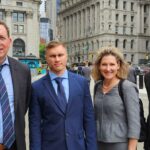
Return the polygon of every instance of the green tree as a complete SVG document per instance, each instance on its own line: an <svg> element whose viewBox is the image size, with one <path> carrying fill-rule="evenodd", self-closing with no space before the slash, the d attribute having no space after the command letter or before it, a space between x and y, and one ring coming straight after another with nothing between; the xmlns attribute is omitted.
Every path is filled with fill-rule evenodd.
<svg viewBox="0 0 150 150"><path fill-rule="evenodd" d="M39 52L42 65L43 64L47 63L46 62L45 57L45 49L46 45L44 44L40 44L39 48Z"/></svg>

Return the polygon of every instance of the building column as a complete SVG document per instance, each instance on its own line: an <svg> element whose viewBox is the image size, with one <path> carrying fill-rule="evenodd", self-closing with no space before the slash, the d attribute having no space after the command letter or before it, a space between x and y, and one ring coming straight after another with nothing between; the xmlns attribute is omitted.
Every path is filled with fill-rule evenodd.
<svg viewBox="0 0 150 150"><path fill-rule="evenodd" d="M144 33L144 5L142 5L141 8L141 19L140 17L141 21L141 33Z"/></svg>
<svg viewBox="0 0 150 150"><path fill-rule="evenodd" d="M147 24L150 25L150 3L148 6L148 15ZM148 35L150 35L150 27L148 27Z"/></svg>
<svg viewBox="0 0 150 150"><path fill-rule="evenodd" d="M86 11L84 8L82 12L83 14L82 18L83 16L82 20L83 18L83 25L82 23L83 27L82 25L83 33L83 37L85 37L86 25L86 21L85 23L86 19L85 11Z"/></svg>
<svg viewBox="0 0 150 150"><path fill-rule="evenodd" d="M72 38L74 41L75 37L75 23L74 25L75 17L73 13L72 15Z"/></svg>
<svg viewBox="0 0 150 150"><path fill-rule="evenodd" d="M69 42L71 38L71 19L69 15L68 17L68 38Z"/></svg>
<svg viewBox="0 0 150 150"><path fill-rule="evenodd" d="M69 17L67 15L67 23L66 30L67 28L66 34L67 32L66 36L66 39L69 40Z"/></svg>
<svg viewBox="0 0 150 150"><path fill-rule="evenodd" d="M77 32L76 37L78 40L79 36L79 12L77 12L76 15L76 24L77 22L76 29L77 29L76 34Z"/></svg>
<svg viewBox="0 0 150 150"><path fill-rule="evenodd" d="M64 18L63 21L63 28L64 26L63 31L63 38L66 42L66 18Z"/></svg>
<svg viewBox="0 0 150 150"><path fill-rule="evenodd" d="M84 23L83 12L83 10L81 10L81 31L80 36L83 37L84 29L84 25L83 27Z"/></svg>
<svg viewBox="0 0 150 150"><path fill-rule="evenodd" d="M25 30L27 34L27 35L33 35L29 36L28 36L26 44L25 43L26 46L25 51L25 55L29 55L29 53L33 53L31 54L36 55L33 51L33 46L32 46L35 42L36 39L34 38L33 37L34 32L35 33L34 30L36 30L36 28L33 29L33 21L34 23L33 18L33 12L28 12L30 11L26 12L27 17L26 18L26 23L27 21ZM35 37L35 35L34 36Z"/></svg>
<svg viewBox="0 0 150 150"><path fill-rule="evenodd" d="M71 30L71 35L70 39L73 40L73 15L70 16L71 28L70 26Z"/></svg>

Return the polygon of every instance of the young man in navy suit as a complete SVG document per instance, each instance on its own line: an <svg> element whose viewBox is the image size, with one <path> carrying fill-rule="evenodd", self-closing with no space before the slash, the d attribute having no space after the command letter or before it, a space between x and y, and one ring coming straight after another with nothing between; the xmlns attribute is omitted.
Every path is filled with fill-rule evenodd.
<svg viewBox="0 0 150 150"><path fill-rule="evenodd" d="M91 97L89 90L88 81L83 77L79 75L70 72L66 70L67 58L67 51L65 46L62 42L52 41L46 47L46 60L50 70L47 75L37 81L33 83L32 88L33 89L29 112L30 141L30 150L97 150L96 136L96 132L94 114ZM61 89L65 90L62 96L58 96L61 94L59 87L60 87L60 83L57 82L58 77L61 80Z"/></svg>

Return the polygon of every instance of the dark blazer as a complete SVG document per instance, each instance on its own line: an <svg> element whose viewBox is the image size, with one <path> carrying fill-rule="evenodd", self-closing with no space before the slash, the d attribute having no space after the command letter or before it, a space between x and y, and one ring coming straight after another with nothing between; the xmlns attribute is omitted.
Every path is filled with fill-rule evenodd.
<svg viewBox="0 0 150 150"><path fill-rule="evenodd" d="M87 80L79 75L70 72L68 73L69 83L69 97L66 114L64 113L58 103L57 97L54 89L52 83L48 74L34 83L33 84L32 98L31 100L29 112L29 117L30 139L30 150L97 150L96 139L96 132L93 108Z"/></svg>
<svg viewBox="0 0 150 150"><path fill-rule="evenodd" d="M12 78L14 94L14 101L15 119L15 130L16 138L17 150L26 150L25 139L25 114L27 111L28 106L30 98L31 90L31 77L29 68L16 60L10 57L8 57L8 62L9 60L11 74Z"/></svg>

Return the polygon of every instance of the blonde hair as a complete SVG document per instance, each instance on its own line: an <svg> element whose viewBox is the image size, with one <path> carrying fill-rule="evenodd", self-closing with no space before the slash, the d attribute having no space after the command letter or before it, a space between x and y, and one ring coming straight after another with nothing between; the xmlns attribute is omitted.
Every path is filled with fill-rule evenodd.
<svg viewBox="0 0 150 150"><path fill-rule="evenodd" d="M109 47L102 47L99 51L96 59L94 65L92 72L92 76L95 81L100 80L104 78L101 73L99 67L99 66L103 57L106 56L111 55L115 57L117 61L118 64L120 64L120 67L118 71L116 76L121 79L126 79L128 74L128 65L124 60L123 55L119 49L115 47L107 46Z"/></svg>
<svg viewBox="0 0 150 150"><path fill-rule="evenodd" d="M64 43L60 41L50 41L46 46L46 51L50 49L54 48L61 45L61 47L62 45L65 49L66 47L65 43Z"/></svg>

